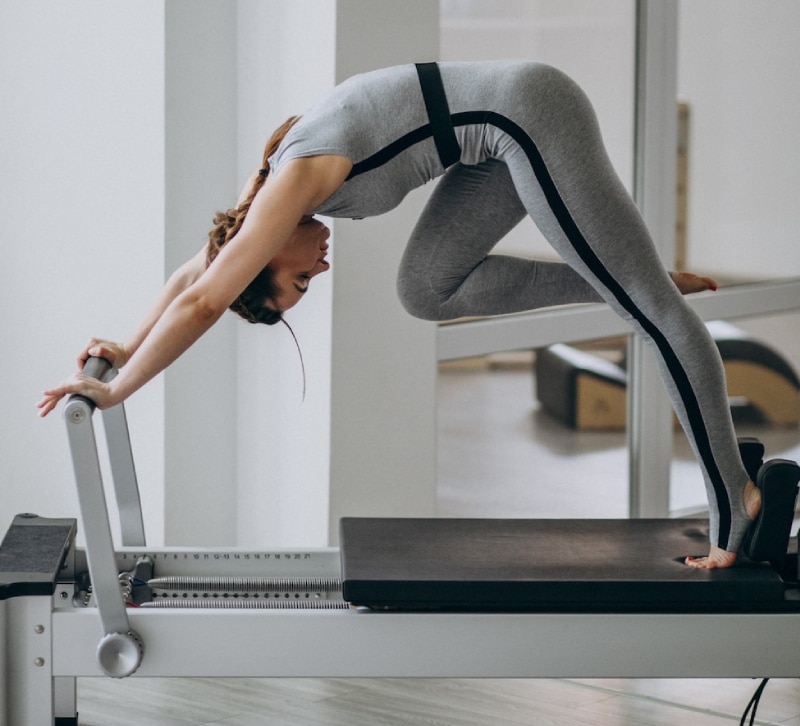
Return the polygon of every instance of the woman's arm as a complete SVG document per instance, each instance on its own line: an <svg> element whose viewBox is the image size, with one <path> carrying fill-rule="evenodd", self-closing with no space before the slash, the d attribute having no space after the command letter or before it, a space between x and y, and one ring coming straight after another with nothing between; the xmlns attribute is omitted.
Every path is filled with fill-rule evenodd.
<svg viewBox="0 0 800 726"><path fill-rule="evenodd" d="M211 327L289 238L302 217L313 210L343 183L352 165L348 159L336 156L319 156L294 160L286 165L279 174L269 177L255 198L239 233L221 249L213 264L168 303L160 314L158 302L131 340L136 347L120 374L109 383L102 383L78 373L58 386L45 392L38 405L43 416L50 412L64 395L78 393L88 396L102 409L122 401L171 364ZM159 300L166 303L170 293L165 292Z"/></svg>
<svg viewBox="0 0 800 726"><path fill-rule="evenodd" d="M194 283L203 273L206 267L206 253L204 248L172 274L143 320L127 341L122 344L102 339L92 338L78 357L78 369L82 369L89 356L103 357L110 361L115 368L122 368L139 347L152 328L172 301L181 293Z"/></svg>

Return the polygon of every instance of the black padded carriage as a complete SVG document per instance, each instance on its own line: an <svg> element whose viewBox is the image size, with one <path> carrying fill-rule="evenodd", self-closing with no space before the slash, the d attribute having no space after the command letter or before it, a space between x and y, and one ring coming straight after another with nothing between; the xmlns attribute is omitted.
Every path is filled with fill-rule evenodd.
<svg viewBox="0 0 800 726"><path fill-rule="evenodd" d="M377 608L503 611L589 612L710 612L775 611L787 608L785 581L773 567L764 563L739 563L734 569L700 570L683 565L684 556L705 554L708 546L707 520L666 519L608 520L345 518L339 523L344 598L352 604Z"/></svg>

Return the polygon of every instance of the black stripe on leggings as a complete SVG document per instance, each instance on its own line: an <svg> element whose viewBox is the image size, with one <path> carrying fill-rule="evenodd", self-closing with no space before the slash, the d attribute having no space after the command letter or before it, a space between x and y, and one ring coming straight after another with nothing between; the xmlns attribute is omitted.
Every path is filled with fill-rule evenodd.
<svg viewBox="0 0 800 726"><path fill-rule="evenodd" d="M530 161L534 173L557 220L576 251L589 268L651 337L662 355L683 401L700 456L704 462L716 495L720 518L718 547L727 548L731 525L731 509L723 479L715 460L698 401L687 374L665 337L654 323L647 318L605 267L591 248L572 217L557 189L535 142L519 125L501 114L489 111L471 111L452 114L452 120L455 127L476 124L491 124L506 133L518 143ZM431 125L427 124L406 134L372 155L354 165L347 179L372 170L386 163L413 145L433 136Z"/></svg>

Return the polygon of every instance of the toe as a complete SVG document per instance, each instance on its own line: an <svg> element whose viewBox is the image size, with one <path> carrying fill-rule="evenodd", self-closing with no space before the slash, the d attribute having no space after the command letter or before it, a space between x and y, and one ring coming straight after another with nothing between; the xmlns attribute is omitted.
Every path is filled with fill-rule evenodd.
<svg viewBox="0 0 800 726"><path fill-rule="evenodd" d="M687 557L684 562L687 566L699 569L710 569L727 568L733 566L736 560L737 556L735 552L729 552L715 546L711 546L709 556L696 558L694 557Z"/></svg>
<svg viewBox="0 0 800 726"><path fill-rule="evenodd" d="M709 557L701 557L697 558L691 557L687 557L684 562L688 566L697 569L711 569L715 567L715 566Z"/></svg>

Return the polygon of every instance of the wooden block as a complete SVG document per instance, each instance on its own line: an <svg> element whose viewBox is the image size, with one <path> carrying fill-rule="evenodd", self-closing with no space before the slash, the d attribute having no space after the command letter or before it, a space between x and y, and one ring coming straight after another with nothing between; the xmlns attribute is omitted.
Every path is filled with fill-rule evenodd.
<svg viewBox="0 0 800 726"><path fill-rule="evenodd" d="M625 398L626 374L621 367L599 356L562 344L558 344L537 351L535 363L536 392L543 409L571 428L599 430L614 430L625 426L626 410Z"/></svg>
<svg viewBox="0 0 800 726"><path fill-rule="evenodd" d="M800 392L794 384L772 369L750 361L730 360L724 362L729 397L743 397L762 414L765 420L775 425L787 426L800 424Z"/></svg>
<svg viewBox="0 0 800 726"><path fill-rule="evenodd" d="M544 410L573 429L591 431L610 431L625 429L627 409L626 395L627 373L622 367L598 355L562 343L537 352L535 368L537 396ZM790 365L777 353L727 323L714 323L709 326L722 355L730 401L744 400L749 408L755 410L763 421L778 426L800 426L800 382Z"/></svg>
<svg viewBox="0 0 800 726"><path fill-rule="evenodd" d="M626 389L615 382L604 380L594 375L583 373L577 375L575 380L576 388L576 403L575 428L579 430L587 430L604 431L625 429L627 414Z"/></svg>
<svg viewBox="0 0 800 726"><path fill-rule="evenodd" d="M756 409L765 422L778 426L800 426L800 392L785 378L767 367L745 361L724 361L729 397L745 399L750 406ZM574 411L570 421L563 421L577 430L594 431L607 431L622 430L626 427L627 397L626 388L615 381L604 380L596 375L584 372L577 372L574 377Z"/></svg>

